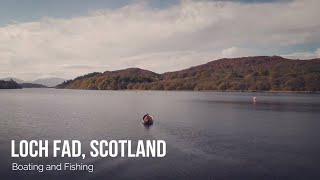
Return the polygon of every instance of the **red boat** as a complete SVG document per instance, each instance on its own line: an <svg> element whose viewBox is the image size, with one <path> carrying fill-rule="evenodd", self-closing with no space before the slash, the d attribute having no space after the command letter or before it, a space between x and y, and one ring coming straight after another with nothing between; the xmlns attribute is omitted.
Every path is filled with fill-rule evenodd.
<svg viewBox="0 0 320 180"><path fill-rule="evenodd" d="M152 116L148 114L147 114L143 116L142 123L145 125L152 125L153 124L153 120L154 120Z"/></svg>

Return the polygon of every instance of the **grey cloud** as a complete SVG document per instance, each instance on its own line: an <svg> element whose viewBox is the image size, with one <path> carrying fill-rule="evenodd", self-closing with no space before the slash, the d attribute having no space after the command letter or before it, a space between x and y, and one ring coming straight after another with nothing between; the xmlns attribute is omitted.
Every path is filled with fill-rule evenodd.
<svg viewBox="0 0 320 180"><path fill-rule="evenodd" d="M162 9L151 8L146 3L135 3L116 9L101 10L87 15L65 19L56 19L46 18L33 22L18 22L0 28L0 70L6 72L6 76L13 76L24 79L34 79L40 76L60 76L66 79L94 71L101 71L132 67L146 68L157 72L161 72L177 70L219 58L228 57L268 54L268 50L277 48L282 49L297 45L304 45L320 43L320 21L316 20L320 17L320 1L314 0L297 0L278 3L274 2L264 3L239 3L231 1L182 1L177 5ZM289 57L318 57L318 52L297 52Z"/></svg>

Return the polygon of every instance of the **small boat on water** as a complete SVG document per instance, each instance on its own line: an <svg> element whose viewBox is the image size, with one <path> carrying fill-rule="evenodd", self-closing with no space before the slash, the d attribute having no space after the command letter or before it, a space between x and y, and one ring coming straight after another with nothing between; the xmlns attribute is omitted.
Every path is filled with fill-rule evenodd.
<svg viewBox="0 0 320 180"><path fill-rule="evenodd" d="M152 116L148 114L147 114L143 116L142 123L145 125L152 125L153 124L153 120L154 120Z"/></svg>

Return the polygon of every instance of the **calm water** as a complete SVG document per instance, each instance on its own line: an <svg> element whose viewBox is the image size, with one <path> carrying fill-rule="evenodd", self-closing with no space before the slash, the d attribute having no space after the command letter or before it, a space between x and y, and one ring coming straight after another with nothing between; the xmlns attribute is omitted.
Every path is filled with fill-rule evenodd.
<svg viewBox="0 0 320 180"><path fill-rule="evenodd" d="M320 95L311 94L261 93L186 92L115 91L92 91L70 90L40 89L24 89L22 90L0 90L0 173L1 179L58 179L196 179L320 179ZM88 143L92 140L129 139L133 141L152 139L164 139L167 144L167 156L163 158L92 158L88 157L83 160L76 159L42 158L24 158L14 159L10 158L10 143L12 139L17 140L28 139L76 139L81 140L84 152L89 149ZM61 162L79 162L96 165L93 173L83 172L47 172L43 173L35 172L11 172L11 162L28 163L26 162L50 164ZM155 117L156 121L153 126L147 128L142 125L140 119L146 113L150 113ZM256 104L252 103L252 96L257 96Z"/></svg>

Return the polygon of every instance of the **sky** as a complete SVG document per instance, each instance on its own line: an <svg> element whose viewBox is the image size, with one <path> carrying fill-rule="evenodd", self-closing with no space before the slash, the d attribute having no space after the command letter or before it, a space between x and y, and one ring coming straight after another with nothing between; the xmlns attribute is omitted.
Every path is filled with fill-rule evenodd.
<svg viewBox="0 0 320 180"><path fill-rule="evenodd" d="M320 58L320 0L231 0L142 0L54 0L0 0L0 78L9 77L14 77L26 80L33 80L38 78L57 77L69 79L92 72L100 72L135 67L146 69L159 73L179 70L222 58L263 55L278 55L293 59L303 59Z"/></svg>

